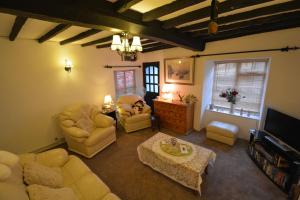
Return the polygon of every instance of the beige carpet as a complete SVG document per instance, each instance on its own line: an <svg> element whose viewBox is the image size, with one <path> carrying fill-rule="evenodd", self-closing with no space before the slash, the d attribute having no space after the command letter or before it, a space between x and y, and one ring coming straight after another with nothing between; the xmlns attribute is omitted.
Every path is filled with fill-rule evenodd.
<svg viewBox="0 0 300 200"><path fill-rule="evenodd" d="M173 181L167 177L153 170L149 167L144 165L139 161L136 149L138 145L156 133L151 131L151 129L147 129L129 134L124 133L120 127L117 136L117 142L111 145L91 159L86 159L81 157L86 164L111 188L111 190L124 200L196 200L200 199L207 200L277 200L286 199L287 195L275 186L255 165L246 152L247 142L242 140L238 140L234 147L232 147L210 140L206 139L204 132L194 132L186 136L178 135L166 130L162 130L162 132L179 137L196 144L212 149L217 155L216 161L214 167L209 169L208 175L206 176L202 185L202 196L197 195L191 190Z"/></svg>

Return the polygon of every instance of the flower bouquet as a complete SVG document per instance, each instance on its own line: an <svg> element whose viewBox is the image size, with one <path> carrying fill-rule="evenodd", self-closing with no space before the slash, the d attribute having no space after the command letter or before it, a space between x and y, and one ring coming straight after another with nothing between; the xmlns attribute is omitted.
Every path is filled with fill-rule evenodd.
<svg viewBox="0 0 300 200"><path fill-rule="evenodd" d="M235 104L237 100L237 99L241 98L241 97L239 94L239 93L236 89L232 88L229 88L225 91L221 92L221 94L219 96L222 98L226 98L228 102L233 103L231 104ZM242 98L245 98L245 96L243 96Z"/></svg>
<svg viewBox="0 0 300 200"><path fill-rule="evenodd" d="M189 104L190 103L194 103L198 101L197 97L192 94L189 94L185 96L184 99L185 103Z"/></svg>

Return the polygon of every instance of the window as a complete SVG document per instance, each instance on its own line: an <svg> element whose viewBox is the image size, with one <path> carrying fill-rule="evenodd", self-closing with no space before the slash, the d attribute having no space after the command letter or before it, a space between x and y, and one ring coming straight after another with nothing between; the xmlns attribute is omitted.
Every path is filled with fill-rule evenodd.
<svg viewBox="0 0 300 200"><path fill-rule="evenodd" d="M115 83L116 91L116 96L117 98L122 95L128 94L132 94L136 93L136 87L135 74L135 70L126 70L122 71L115 71L114 74Z"/></svg>
<svg viewBox="0 0 300 200"><path fill-rule="evenodd" d="M151 63L143 63L143 67L144 75L143 73L144 81L144 85L146 92L151 92L156 94L159 95L159 62L155 62Z"/></svg>
<svg viewBox="0 0 300 200"><path fill-rule="evenodd" d="M243 60L239 61L219 62L215 62L214 77L212 99L212 103L215 109L229 112L232 114L238 114L250 116L257 118L261 117L260 116L261 105L263 100L267 67L268 60ZM228 103L226 99L219 96L222 91L224 91L229 88L234 88L238 90L240 97L235 104ZM242 98L243 96L246 98Z"/></svg>

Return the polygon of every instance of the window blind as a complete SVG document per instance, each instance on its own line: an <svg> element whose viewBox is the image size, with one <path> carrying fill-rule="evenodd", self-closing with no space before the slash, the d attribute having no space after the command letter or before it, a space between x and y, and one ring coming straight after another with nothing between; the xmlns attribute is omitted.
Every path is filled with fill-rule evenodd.
<svg viewBox="0 0 300 200"><path fill-rule="evenodd" d="M136 87L135 74L135 70L126 70L122 71L115 71L114 74L115 83L116 91L116 96L117 98L122 95L128 94L132 94L136 93Z"/></svg>
<svg viewBox="0 0 300 200"><path fill-rule="evenodd" d="M212 97L212 103L214 106L230 110L234 112L242 109L254 115L259 116L263 97L264 90L265 80L267 69L267 60L243 60L242 61L216 62L215 64L214 81ZM229 88L233 88L237 89L239 93L239 97L236 103L232 105L231 103L227 102L226 98L222 98L219 96L221 92ZM233 106L233 108L230 107Z"/></svg>

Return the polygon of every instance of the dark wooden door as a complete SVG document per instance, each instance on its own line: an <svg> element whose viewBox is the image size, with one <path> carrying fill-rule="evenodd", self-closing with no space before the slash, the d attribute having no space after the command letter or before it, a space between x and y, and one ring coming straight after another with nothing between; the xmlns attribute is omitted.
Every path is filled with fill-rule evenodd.
<svg viewBox="0 0 300 200"><path fill-rule="evenodd" d="M160 81L159 74L159 62L146 62L148 63L143 63L143 81L146 94L145 95L145 100L148 105L151 106L153 112L153 102L152 100L159 96L160 89L159 85Z"/></svg>

